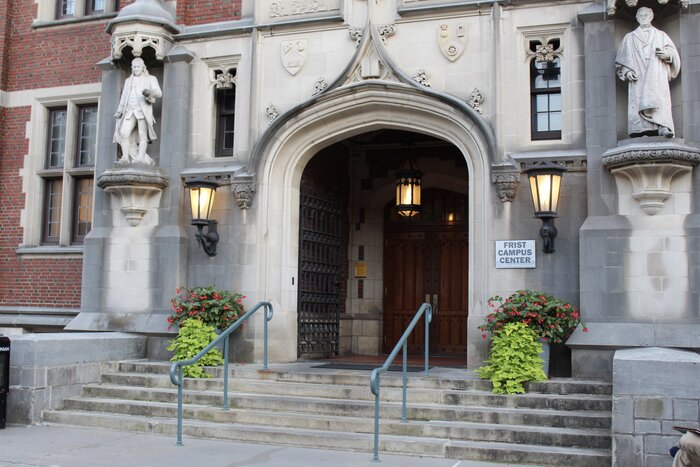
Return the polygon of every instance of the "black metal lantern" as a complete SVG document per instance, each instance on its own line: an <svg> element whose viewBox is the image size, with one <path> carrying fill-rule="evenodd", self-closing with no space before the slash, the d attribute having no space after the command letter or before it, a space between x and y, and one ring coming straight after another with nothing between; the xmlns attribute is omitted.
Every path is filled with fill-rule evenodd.
<svg viewBox="0 0 700 467"><path fill-rule="evenodd" d="M534 208L535 217L542 219L543 224L540 230L540 236L542 237L544 245L543 251L546 253L554 253L554 240L557 235L557 230L554 224L554 219L559 216L557 212L559 199L562 175L567 170L559 165L550 162L532 163L527 170Z"/></svg>
<svg viewBox="0 0 700 467"><path fill-rule="evenodd" d="M185 185L189 192L191 209L191 224L197 226L197 231L195 238L209 256L216 256L216 245L219 240L219 236L217 230L217 221L210 218L216 191L218 184L205 178L196 177L185 181ZM207 231L203 232L205 227L207 227Z"/></svg>
<svg viewBox="0 0 700 467"><path fill-rule="evenodd" d="M407 219L411 219L420 212L421 206L421 178L423 174L418 167L410 155L402 168L396 172L397 181L396 186L396 210L399 215Z"/></svg>

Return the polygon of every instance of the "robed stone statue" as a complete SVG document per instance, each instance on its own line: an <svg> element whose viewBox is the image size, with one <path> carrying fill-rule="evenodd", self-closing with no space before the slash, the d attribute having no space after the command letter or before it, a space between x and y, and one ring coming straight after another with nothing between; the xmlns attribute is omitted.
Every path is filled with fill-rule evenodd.
<svg viewBox="0 0 700 467"><path fill-rule="evenodd" d="M631 137L660 135L670 138L674 136L674 129L669 81L677 76L680 70L680 59L677 49L667 34L650 25L654 15L650 8L640 7L635 15L640 26L624 37L619 48L615 62L617 75L623 81L628 82L628 132Z"/></svg>
<svg viewBox="0 0 700 467"><path fill-rule="evenodd" d="M115 118L117 119L114 136L114 142L118 143L121 149L122 155L118 162L125 163L135 162L143 164L154 165L154 160L146 154L148 143L158 138L154 129L155 121L153 110L153 105L162 95L157 79L149 74L143 60L137 57L132 60L131 67L132 73L130 77L126 79Z"/></svg>

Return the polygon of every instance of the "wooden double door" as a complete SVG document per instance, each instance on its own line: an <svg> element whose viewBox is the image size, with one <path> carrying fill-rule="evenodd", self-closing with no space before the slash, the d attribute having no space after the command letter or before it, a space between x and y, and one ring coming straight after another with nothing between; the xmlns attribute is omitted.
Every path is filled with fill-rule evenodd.
<svg viewBox="0 0 700 467"><path fill-rule="evenodd" d="M429 302L434 308L429 337L430 353L440 355L466 356L467 347L468 285L468 234L466 226L413 228L409 225L399 230L385 232L384 263L384 352L390 352L423 302ZM421 321L408 341L409 353L424 353L424 320Z"/></svg>

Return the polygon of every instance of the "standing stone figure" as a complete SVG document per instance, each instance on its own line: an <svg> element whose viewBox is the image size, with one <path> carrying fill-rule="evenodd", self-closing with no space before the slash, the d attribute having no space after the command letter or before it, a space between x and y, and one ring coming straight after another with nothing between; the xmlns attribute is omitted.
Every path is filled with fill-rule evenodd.
<svg viewBox="0 0 700 467"><path fill-rule="evenodd" d="M134 58L131 64L132 74L125 82L118 109L115 115L117 121L115 129L114 140L121 147L122 155L118 162L132 162L153 165L155 161L146 154L147 144L158 138L154 129L155 119L153 113L153 105L162 95L157 79L149 75L144 62L141 58Z"/></svg>
<svg viewBox="0 0 700 467"><path fill-rule="evenodd" d="M624 37L619 48L615 62L618 77L623 81L629 82L628 91L628 132L631 137L660 135L670 138L674 136L674 130L669 81L677 76L680 70L680 59L677 49L667 34L650 25L654 15L650 8L640 7L635 15L640 26Z"/></svg>

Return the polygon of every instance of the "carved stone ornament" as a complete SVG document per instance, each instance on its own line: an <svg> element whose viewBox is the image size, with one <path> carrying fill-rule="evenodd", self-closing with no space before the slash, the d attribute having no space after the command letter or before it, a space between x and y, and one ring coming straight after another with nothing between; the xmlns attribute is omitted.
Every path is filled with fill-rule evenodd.
<svg viewBox="0 0 700 467"><path fill-rule="evenodd" d="M446 24L439 25L438 38L438 44L441 51L447 59L453 62L457 60L465 50L467 41L465 36L466 26L461 24L455 26L451 26Z"/></svg>
<svg viewBox="0 0 700 467"><path fill-rule="evenodd" d="M313 95L317 95L323 92L328 86L328 85L324 78L320 78L315 82L314 86L314 90Z"/></svg>
<svg viewBox="0 0 700 467"><path fill-rule="evenodd" d="M245 183L240 183L232 182L232 191L238 205L240 209L248 209L251 205L256 191L254 183L247 182Z"/></svg>
<svg viewBox="0 0 700 467"><path fill-rule="evenodd" d="M363 35L363 28L355 27L350 27L348 31L350 39L355 41L357 47L360 43Z"/></svg>
<svg viewBox="0 0 700 467"><path fill-rule="evenodd" d="M105 171L97 180L97 185L111 195L113 200L118 204L121 212L130 226L134 227L139 225L145 214L149 209L158 208L161 194L164 188L168 186L168 180L166 175L158 169L151 166L131 165L127 168L116 168Z"/></svg>
<svg viewBox="0 0 700 467"><path fill-rule="evenodd" d="M516 196L520 181L520 174L517 172L499 172L491 174L491 181L495 184L498 196L502 202L510 202L514 200Z"/></svg>
<svg viewBox="0 0 700 467"><path fill-rule="evenodd" d="M287 41L283 41L281 44L281 57L284 68L293 76L297 74L305 64L307 56L308 43L308 39L297 39L299 40Z"/></svg>
<svg viewBox="0 0 700 467"><path fill-rule="evenodd" d="M266 110L266 114L270 124L279 116L279 112L273 104L271 104L267 106Z"/></svg>
<svg viewBox="0 0 700 467"><path fill-rule="evenodd" d="M124 49L128 47L132 49L132 53L134 57L141 57L144 49L149 46L155 51L157 60L163 60L172 46L171 41L163 35L155 34L149 34L141 32L125 32L121 33L114 33L111 39L112 49L112 60L118 60L122 58Z"/></svg>
<svg viewBox="0 0 700 467"><path fill-rule="evenodd" d="M537 62L552 62L556 58L561 56L563 52L563 42L560 35L556 34L551 36L529 36L526 42L526 52L529 60L534 57ZM533 52L530 44L534 42L536 44ZM555 41L558 41L558 48L554 46Z"/></svg>
<svg viewBox="0 0 700 467"><path fill-rule="evenodd" d="M633 190L632 197L638 201L641 208L648 215L655 215L661 210L665 202L672 194L670 187L672 180L676 175L690 173L694 167L700 163L700 150L672 143L655 143L651 142L625 145L606 152L602 159L603 165L617 178L627 179L632 184Z"/></svg>
<svg viewBox="0 0 700 467"><path fill-rule="evenodd" d="M226 71L220 70L214 70L214 77L212 81L216 89L232 89L236 82L235 75L230 72L230 70Z"/></svg>
<svg viewBox="0 0 700 467"><path fill-rule="evenodd" d="M484 98L478 88L474 88L467 102L469 106L481 114L483 114L483 110L481 106L484 100Z"/></svg>
<svg viewBox="0 0 700 467"><path fill-rule="evenodd" d="M393 24L389 24L385 25L382 25L377 27L378 34L379 34L383 43L386 43L387 38L394 35L396 32L396 26Z"/></svg>
<svg viewBox="0 0 700 467"><path fill-rule="evenodd" d="M607 6L606 11L609 16L614 16L618 9L619 5L623 4L631 8L636 8L638 4L638 0L607 0ZM687 10L689 4L689 0L678 0L677 4L683 8ZM669 3L669 0L657 0L660 5L665 5Z"/></svg>
<svg viewBox="0 0 700 467"><path fill-rule="evenodd" d="M427 87L431 87L431 86L428 82L429 76L426 70L422 68L417 71L417 72L412 78L418 83L423 85Z"/></svg>

